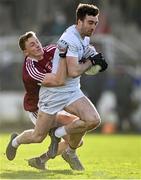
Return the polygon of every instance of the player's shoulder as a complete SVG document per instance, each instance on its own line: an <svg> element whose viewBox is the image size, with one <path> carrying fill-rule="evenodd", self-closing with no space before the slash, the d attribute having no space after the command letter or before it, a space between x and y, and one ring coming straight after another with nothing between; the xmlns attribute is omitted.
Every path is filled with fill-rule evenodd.
<svg viewBox="0 0 141 180"><path fill-rule="evenodd" d="M56 44L51 44L43 47L43 51L46 52L55 51L56 48Z"/></svg>
<svg viewBox="0 0 141 180"><path fill-rule="evenodd" d="M24 68L27 70L33 68L31 69L36 68L37 65L38 67L38 60L34 59L30 57L26 57L24 63Z"/></svg>
<svg viewBox="0 0 141 180"><path fill-rule="evenodd" d="M61 39L62 39L68 43L75 42L77 42L78 41L75 35L75 30L76 32L75 25L71 25L73 26L68 27L65 31L60 38Z"/></svg>
<svg viewBox="0 0 141 180"><path fill-rule="evenodd" d="M60 38L61 39L62 39L68 43L68 44L72 45L76 46L74 45L78 46L82 43L86 44L86 45L90 43L90 39L87 35L82 41L82 39L76 28L76 25L73 25L68 28L66 30L62 35Z"/></svg>
<svg viewBox="0 0 141 180"><path fill-rule="evenodd" d="M34 63L39 61L35 59L27 56L26 58L25 56L25 61L26 65L28 63Z"/></svg>
<svg viewBox="0 0 141 180"><path fill-rule="evenodd" d="M23 76L24 80L28 82L28 80L33 81L31 82L36 81L42 82L40 81L42 81L44 77L46 72L44 72L44 69L40 66L40 62L37 60L30 57L26 57L25 62L25 64L23 70Z"/></svg>

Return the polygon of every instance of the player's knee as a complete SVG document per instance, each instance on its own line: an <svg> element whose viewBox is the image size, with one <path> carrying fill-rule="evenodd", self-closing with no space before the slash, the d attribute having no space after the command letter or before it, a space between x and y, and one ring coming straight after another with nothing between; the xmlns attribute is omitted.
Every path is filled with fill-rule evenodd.
<svg viewBox="0 0 141 180"><path fill-rule="evenodd" d="M87 126L87 130L91 130L96 128L100 125L101 121L100 117L94 117L96 118L91 118L87 121L86 126Z"/></svg>
<svg viewBox="0 0 141 180"><path fill-rule="evenodd" d="M67 133L70 134L68 133L73 132L73 129L79 128L80 130L80 128L85 131L88 129L86 129L86 125L85 121L79 120L75 120L77 121L74 121L73 125L70 126L69 124L66 128Z"/></svg>

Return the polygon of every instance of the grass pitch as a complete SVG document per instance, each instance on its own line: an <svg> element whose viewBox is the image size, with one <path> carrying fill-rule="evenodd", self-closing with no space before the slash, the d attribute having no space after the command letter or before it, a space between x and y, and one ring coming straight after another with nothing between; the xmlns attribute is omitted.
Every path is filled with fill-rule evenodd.
<svg viewBox="0 0 141 180"><path fill-rule="evenodd" d="M36 156L45 151L47 146L49 145L49 140L45 140L43 144L22 145L18 150L16 158L12 161L8 161L5 156L5 151L10 134L1 134L0 137L0 179L141 179L141 135L104 135L90 134L85 136L84 140L84 144L77 152L86 170L84 172L80 172L72 171L66 162L59 156L53 160L49 160L47 164L49 170L45 171L42 171L32 168L27 165L26 159Z"/></svg>

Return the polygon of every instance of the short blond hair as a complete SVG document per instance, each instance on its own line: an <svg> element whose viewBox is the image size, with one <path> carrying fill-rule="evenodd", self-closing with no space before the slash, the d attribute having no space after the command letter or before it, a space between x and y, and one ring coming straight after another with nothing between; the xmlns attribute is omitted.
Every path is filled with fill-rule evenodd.
<svg viewBox="0 0 141 180"><path fill-rule="evenodd" d="M32 31L29 31L19 37L19 46L21 50L25 50L26 48L25 47L25 43L29 38L34 36L35 37L36 37L36 33Z"/></svg>

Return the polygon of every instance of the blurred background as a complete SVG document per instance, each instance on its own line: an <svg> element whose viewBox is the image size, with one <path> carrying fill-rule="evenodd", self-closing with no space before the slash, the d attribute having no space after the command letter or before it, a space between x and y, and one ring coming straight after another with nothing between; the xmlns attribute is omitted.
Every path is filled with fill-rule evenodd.
<svg viewBox="0 0 141 180"><path fill-rule="evenodd" d="M23 56L18 46L18 37L27 31L35 31L42 43L45 45L56 42L65 29L70 25L75 23L75 9L79 3L94 3L99 7L100 11L99 24L94 36L91 39L91 43L96 47L97 51L102 52L109 65L108 70L95 76L89 76L83 75L81 79L82 89L95 105L101 116L102 120L102 124L98 131L105 133L141 133L141 51L141 1L139 0L86 0L32 0L0 0L0 83L0 131L14 127L22 128L31 125L28 116L24 110L22 104L24 93L21 74L22 70Z"/></svg>

